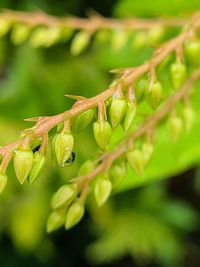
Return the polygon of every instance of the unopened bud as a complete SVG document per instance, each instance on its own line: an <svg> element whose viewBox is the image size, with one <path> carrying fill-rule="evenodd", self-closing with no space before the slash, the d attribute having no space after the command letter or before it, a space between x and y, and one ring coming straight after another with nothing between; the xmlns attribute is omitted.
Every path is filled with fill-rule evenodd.
<svg viewBox="0 0 200 267"><path fill-rule="evenodd" d="M109 112L109 116L111 124L112 127L114 128L118 126L119 124L123 119L126 112L127 105L126 100L122 98L120 99L113 98L110 107Z"/></svg>
<svg viewBox="0 0 200 267"><path fill-rule="evenodd" d="M130 101L127 105L127 108L123 123L123 127L125 131L129 131L128 130L130 127L132 123L136 113L136 104L134 103L130 103Z"/></svg>
<svg viewBox="0 0 200 267"><path fill-rule="evenodd" d="M96 166L96 163L91 160L88 160L84 162L81 166L78 172L78 176L80 176L88 174L94 170Z"/></svg>
<svg viewBox="0 0 200 267"><path fill-rule="evenodd" d="M194 123L195 117L195 113L193 109L189 106L185 107L184 107L182 112L183 116L184 127L185 127L186 132L189 132L192 128Z"/></svg>
<svg viewBox="0 0 200 267"><path fill-rule="evenodd" d="M113 189L117 187L123 180L125 176L126 172L126 170L125 163L123 162L120 164L116 164L111 167L110 173L109 176L110 174L110 179L112 183L112 187Z"/></svg>
<svg viewBox="0 0 200 267"><path fill-rule="evenodd" d="M6 19L0 18L0 37L4 36L10 29L11 25L11 22L10 21Z"/></svg>
<svg viewBox="0 0 200 267"><path fill-rule="evenodd" d="M134 88L135 97L137 102L139 102L143 99L144 93L148 90L149 84L149 82L145 79L140 79L136 84Z"/></svg>
<svg viewBox="0 0 200 267"><path fill-rule="evenodd" d="M21 185L22 184L23 184L27 178L31 170L33 163L33 152L29 149L27 150L16 150L15 153L13 161L14 161L14 167L17 178Z"/></svg>
<svg viewBox="0 0 200 267"><path fill-rule="evenodd" d="M77 201L73 203L72 204L69 208L66 215L65 226L65 227L67 230L71 228L77 224L82 218L84 214L85 210L83 204L82 204L78 201Z"/></svg>
<svg viewBox="0 0 200 267"><path fill-rule="evenodd" d="M56 209L61 208L67 206L76 198L77 194L77 188L75 184L70 184L72 185L66 184L59 188L57 192L52 196L51 205L52 209Z"/></svg>
<svg viewBox="0 0 200 267"><path fill-rule="evenodd" d="M98 121L93 124L93 130L95 139L98 145L102 150L106 150L108 146L110 143L112 134L112 130L110 124L106 121L105 120L101 126L99 121Z"/></svg>
<svg viewBox="0 0 200 267"><path fill-rule="evenodd" d="M47 223L47 232L50 233L58 229L64 224L66 211L64 210L58 210L54 211L49 215Z"/></svg>
<svg viewBox="0 0 200 267"><path fill-rule="evenodd" d="M168 118L167 127L168 133L173 142L176 142L180 135L183 129L183 122L181 118L177 116L170 116L169 120Z"/></svg>
<svg viewBox="0 0 200 267"><path fill-rule="evenodd" d="M23 24L22 23L18 24L14 25L14 26L11 33L11 41L16 45L20 44L27 40L28 37L31 29L27 24Z"/></svg>
<svg viewBox="0 0 200 267"><path fill-rule="evenodd" d="M144 159L142 151L141 151L137 149L133 150L132 150L127 153L127 159L129 163L132 168L136 173L138 175L142 175L144 170Z"/></svg>
<svg viewBox="0 0 200 267"><path fill-rule="evenodd" d="M146 31L138 31L135 35L133 41L133 48L138 49L139 49L143 48L146 44L147 40L147 35Z"/></svg>
<svg viewBox="0 0 200 267"><path fill-rule="evenodd" d="M29 182L32 183L36 180L42 169L45 163L45 156L38 151L34 153L33 162L33 163L29 176Z"/></svg>
<svg viewBox="0 0 200 267"><path fill-rule="evenodd" d="M41 27L35 28L30 37L30 44L31 46L36 48L39 47L44 46L46 42L47 32L47 27L39 26Z"/></svg>
<svg viewBox="0 0 200 267"><path fill-rule="evenodd" d="M183 84L185 80L186 74L186 66L180 62L176 62L178 63L173 63L170 68L171 79L173 87L175 90L179 89Z"/></svg>
<svg viewBox="0 0 200 267"><path fill-rule="evenodd" d="M72 129L73 127L73 131L78 133L79 132L85 129L92 121L94 117L94 110L92 109L88 109L90 110L85 111L78 116L74 123Z"/></svg>
<svg viewBox="0 0 200 267"><path fill-rule="evenodd" d="M74 145L74 140L73 135L69 133L62 132L58 134L53 138L55 138L54 142L56 158L58 163L60 166L64 166L65 163L69 158L72 152Z"/></svg>
<svg viewBox="0 0 200 267"><path fill-rule="evenodd" d="M143 155L144 165L148 164L148 163L152 156L154 149L154 148L153 144L149 143L143 143L142 147L142 151Z"/></svg>
<svg viewBox="0 0 200 267"><path fill-rule="evenodd" d="M111 193L112 188L112 184L110 180L106 177L103 176L98 179L95 185L94 190L95 198L98 206L102 206L107 200Z"/></svg>
<svg viewBox="0 0 200 267"><path fill-rule="evenodd" d="M156 27L155 27L150 30L149 30L147 38L148 38L148 42L150 45L154 45L159 43L162 39L164 35L164 31L165 32L163 27L158 26Z"/></svg>
<svg viewBox="0 0 200 267"><path fill-rule="evenodd" d="M113 31L111 42L111 46L114 51L118 51L122 49L125 45L127 40L127 32L123 29L119 29L114 31Z"/></svg>
<svg viewBox="0 0 200 267"><path fill-rule="evenodd" d="M0 172L0 194L3 192L7 184L7 175Z"/></svg>
<svg viewBox="0 0 200 267"><path fill-rule="evenodd" d="M78 55L85 50L89 43L90 39L91 36L89 32L83 31L79 31L74 37L71 44L71 48L70 50L72 55Z"/></svg>
<svg viewBox="0 0 200 267"><path fill-rule="evenodd" d="M186 56L189 62L195 66L198 66L199 65L200 55L200 41L190 41L185 44L185 50Z"/></svg>
<svg viewBox="0 0 200 267"><path fill-rule="evenodd" d="M156 82L152 84L150 88L148 88L148 90L146 94L147 101L149 104L153 109L157 108L160 103L162 95L162 86L160 82Z"/></svg>

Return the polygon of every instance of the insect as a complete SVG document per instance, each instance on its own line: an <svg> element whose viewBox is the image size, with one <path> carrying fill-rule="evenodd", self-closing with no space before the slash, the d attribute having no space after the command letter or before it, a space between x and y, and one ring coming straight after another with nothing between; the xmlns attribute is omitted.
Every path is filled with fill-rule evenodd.
<svg viewBox="0 0 200 267"><path fill-rule="evenodd" d="M68 161L65 161L64 165L67 166L68 166L72 165L74 161L76 156L74 152L72 152L70 156L67 160Z"/></svg>

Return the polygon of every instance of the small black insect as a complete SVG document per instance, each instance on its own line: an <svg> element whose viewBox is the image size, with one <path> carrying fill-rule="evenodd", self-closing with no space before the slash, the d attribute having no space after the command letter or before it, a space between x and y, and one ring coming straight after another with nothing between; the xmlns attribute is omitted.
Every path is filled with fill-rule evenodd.
<svg viewBox="0 0 200 267"><path fill-rule="evenodd" d="M32 149L33 154L34 153L38 151L39 151L40 147L40 145L38 145Z"/></svg>
<svg viewBox="0 0 200 267"><path fill-rule="evenodd" d="M74 161L76 156L74 152L72 152L70 156L67 160L68 161L65 161L64 165L67 166L68 166L72 165Z"/></svg>

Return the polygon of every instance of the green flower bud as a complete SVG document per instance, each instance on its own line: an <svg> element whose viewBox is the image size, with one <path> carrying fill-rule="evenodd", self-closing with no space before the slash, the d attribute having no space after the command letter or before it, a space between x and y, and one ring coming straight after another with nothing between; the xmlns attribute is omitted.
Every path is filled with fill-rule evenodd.
<svg viewBox="0 0 200 267"><path fill-rule="evenodd" d="M45 163L45 156L39 152L38 151L34 153L33 159L33 163L32 168L29 175L29 181L31 184L36 180L42 169Z"/></svg>
<svg viewBox="0 0 200 267"><path fill-rule="evenodd" d="M112 127L114 128L118 126L119 124L123 119L126 112L127 106L126 100L124 99L119 99L113 98L110 107L109 112L109 116L111 124Z"/></svg>
<svg viewBox="0 0 200 267"><path fill-rule="evenodd" d="M142 148L143 157L144 165L148 164L148 163L152 156L154 149L154 148L153 144L149 143L143 143Z"/></svg>
<svg viewBox="0 0 200 267"><path fill-rule="evenodd" d="M150 30L149 30L147 38L148 38L148 42L150 45L154 45L159 43L162 39L164 34L164 28L162 27L156 26L158 27L153 28Z"/></svg>
<svg viewBox="0 0 200 267"><path fill-rule="evenodd" d="M78 132L77 133L85 129L92 121L94 117L94 113L95 114L93 109L90 109L86 111L79 115L77 119L75 121L72 128L73 128L74 132Z"/></svg>
<svg viewBox="0 0 200 267"><path fill-rule="evenodd" d="M0 173L0 194L3 192L7 184L7 175L2 173Z"/></svg>
<svg viewBox="0 0 200 267"><path fill-rule="evenodd" d="M71 228L77 224L82 218L84 214L85 210L83 205L78 201L77 201L73 203L72 204L69 208L66 215L65 226L65 227L67 230Z"/></svg>
<svg viewBox="0 0 200 267"><path fill-rule="evenodd" d="M179 62L175 62L177 63L173 63L170 68L170 71L172 84L175 90L179 89L183 84L185 80L186 74L186 66L183 64Z"/></svg>
<svg viewBox="0 0 200 267"><path fill-rule="evenodd" d="M65 163L69 158L72 152L74 145L74 140L73 135L69 133L62 132L58 134L53 138L55 138L54 142L55 148L55 152L57 161L60 166L64 166Z"/></svg>
<svg viewBox="0 0 200 267"><path fill-rule="evenodd" d="M176 142L180 135L183 129L183 122L181 118L177 116L170 116L169 120L168 118L167 127L168 133L173 142Z"/></svg>
<svg viewBox="0 0 200 267"><path fill-rule="evenodd" d="M120 164L116 164L111 167L109 177L110 175L110 179L112 183L112 187L113 189L117 187L123 180L125 177L126 172L126 168L124 162Z"/></svg>
<svg viewBox="0 0 200 267"><path fill-rule="evenodd" d="M136 173L138 175L142 175L144 170L144 159L143 152L137 149L133 150L132 150L127 153L127 158L128 162L132 168Z"/></svg>
<svg viewBox="0 0 200 267"><path fill-rule="evenodd" d="M93 124L93 129L94 135L96 142L98 145L102 150L106 150L106 149L110 143L112 134L112 130L110 124L106 121L104 121L102 126L101 128L100 121L99 123L98 121Z"/></svg>
<svg viewBox="0 0 200 267"><path fill-rule="evenodd" d="M127 108L125 116L123 122L123 127L125 131L129 131L128 130L130 127L132 123L136 113L136 104L134 103L130 103L130 101L127 105Z"/></svg>
<svg viewBox="0 0 200 267"><path fill-rule="evenodd" d="M186 56L188 60L192 65L197 66L199 65L200 57L200 41L193 41L191 42L187 42L185 45L185 50Z"/></svg>
<svg viewBox="0 0 200 267"><path fill-rule="evenodd" d="M160 103L162 95L162 86L160 82L156 82L154 83L153 83L151 87L150 87L146 93L146 98L148 103L153 109L157 108Z"/></svg>
<svg viewBox="0 0 200 267"><path fill-rule="evenodd" d="M56 26L52 27L47 28L45 33L46 39L43 44L45 47L49 47L53 45L58 42L61 38L61 28Z"/></svg>
<svg viewBox="0 0 200 267"><path fill-rule="evenodd" d="M45 46L47 35L47 27L43 27L39 26L41 27L36 28L33 32L30 37L30 45L35 48L43 46Z"/></svg>
<svg viewBox="0 0 200 267"><path fill-rule="evenodd" d="M79 31L74 37L71 44L71 48L70 50L72 55L78 55L85 50L89 43L90 39L91 36L89 32L83 31Z"/></svg>
<svg viewBox="0 0 200 267"><path fill-rule="evenodd" d="M107 200L111 193L112 188L112 184L110 180L106 177L104 176L100 178L99 178L96 183L94 189L95 198L98 206L102 206Z"/></svg>
<svg viewBox="0 0 200 267"><path fill-rule="evenodd" d="M10 29L11 25L11 22L10 21L6 19L0 18L0 37L4 36Z"/></svg>
<svg viewBox="0 0 200 267"><path fill-rule="evenodd" d="M14 26L11 33L11 41L16 45L20 44L27 40L28 37L31 29L27 24L25 24L20 23L15 25Z"/></svg>
<svg viewBox="0 0 200 267"><path fill-rule="evenodd" d="M59 188L57 192L56 191L52 197L51 201L51 205L52 209L56 209L68 206L76 197L78 192L77 191L77 186L74 184L66 184Z"/></svg>
<svg viewBox="0 0 200 267"><path fill-rule="evenodd" d="M97 164L95 163L91 160L88 160L84 162L81 166L78 172L78 176L82 176L87 174L93 171L95 168Z"/></svg>
<svg viewBox="0 0 200 267"><path fill-rule="evenodd" d="M136 84L134 88L135 97L137 102L139 102L143 99L144 93L148 90L149 84L149 82L145 79L140 79Z"/></svg>
<svg viewBox="0 0 200 267"><path fill-rule="evenodd" d="M147 35L146 31L138 31L135 35L133 41L133 48L138 49L139 49L143 48L146 44L147 40Z"/></svg>
<svg viewBox="0 0 200 267"><path fill-rule="evenodd" d="M116 29L118 30L114 30L111 38L111 46L114 51L118 51L120 50L125 46L128 36L127 37L127 32L123 29Z"/></svg>
<svg viewBox="0 0 200 267"><path fill-rule="evenodd" d="M49 215L47 223L47 232L50 233L58 229L64 224L65 220L66 211L64 210L57 210L55 211L54 211Z"/></svg>
<svg viewBox="0 0 200 267"><path fill-rule="evenodd" d="M184 107L182 112L183 116L184 127L185 127L186 132L189 132L192 128L194 123L195 117L195 113L193 109L191 107L187 106L188 107Z"/></svg>
<svg viewBox="0 0 200 267"><path fill-rule="evenodd" d="M14 167L17 178L21 185L22 184L23 184L27 178L31 170L33 163L33 152L29 149L27 150L16 150L15 153L13 161L14 161Z"/></svg>

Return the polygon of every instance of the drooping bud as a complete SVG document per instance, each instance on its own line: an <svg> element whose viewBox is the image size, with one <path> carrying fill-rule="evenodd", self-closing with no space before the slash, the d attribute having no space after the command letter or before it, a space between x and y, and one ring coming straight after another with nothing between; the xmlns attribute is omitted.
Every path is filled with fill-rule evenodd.
<svg viewBox="0 0 200 267"><path fill-rule="evenodd" d="M68 206L76 197L78 192L77 191L77 186L74 184L67 184L60 187L57 192L56 191L52 197L51 201L51 205L52 209L56 209Z"/></svg>
<svg viewBox="0 0 200 267"><path fill-rule="evenodd" d="M115 128L118 126L123 119L126 112L127 106L126 100L123 98L117 98L113 97L110 107L109 112L109 116L111 124L112 127Z"/></svg>
<svg viewBox="0 0 200 267"><path fill-rule="evenodd" d="M7 184L7 175L0 172L0 194L3 192Z"/></svg>
<svg viewBox="0 0 200 267"><path fill-rule="evenodd" d="M29 149L25 150L16 150L15 153L13 160L14 164L14 167L17 178L21 185L22 184L23 184L27 178L31 170L33 163L33 152Z"/></svg>
<svg viewBox="0 0 200 267"><path fill-rule="evenodd" d="M71 48L70 50L72 55L78 55L85 50L89 43L91 36L91 34L89 32L85 31L79 31L74 37L71 44Z"/></svg>
<svg viewBox="0 0 200 267"><path fill-rule="evenodd" d="M197 66L199 65L200 55L200 41L196 40L198 41L191 41L186 43L185 46L185 50L186 56L189 61L192 65Z"/></svg>
<svg viewBox="0 0 200 267"><path fill-rule="evenodd" d="M50 233L58 229L64 224L66 211L63 208L62 210L58 210L54 211L49 215L47 223L47 232Z"/></svg>
<svg viewBox="0 0 200 267"><path fill-rule="evenodd" d="M87 110L80 114L75 121L72 128L73 128L73 131L78 133L79 132L85 129L92 121L94 117L94 110L92 109L88 109L90 110Z"/></svg>
<svg viewBox="0 0 200 267"><path fill-rule="evenodd" d="M29 183L31 183L31 184L36 180L42 169L45 163L45 156L38 151L34 153L33 159L33 163L29 176Z"/></svg>
<svg viewBox="0 0 200 267"><path fill-rule="evenodd" d="M144 165L148 164L148 163L152 156L154 149L154 148L153 144L145 142L144 144L143 142L142 149L143 157Z"/></svg>
<svg viewBox="0 0 200 267"><path fill-rule="evenodd" d="M111 46L114 51L118 51L120 50L125 46L128 36L127 37L127 32L123 29L116 29L118 30L114 30L111 38Z"/></svg>
<svg viewBox="0 0 200 267"><path fill-rule="evenodd" d="M157 108L160 103L162 95L162 86L160 82L154 82L148 89L148 91L146 93L146 98L148 103L153 109Z"/></svg>
<svg viewBox="0 0 200 267"><path fill-rule="evenodd" d="M168 133L173 142L176 142L180 135L183 129L183 122L181 118L175 115L176 116L170 116L167 123L167 127Z"/></svg>
<svg viewBox="0 0 200 267"><path fill-rule="evenodd" d="M145 79L140 79L135 85L134 90L136 101L139 102L143 99L144 93L148 90L149 84L149 82Z"/></svg>
<svg viewBox="0 0 200 267"><path fill-rule="evenodd" d="M175 62L177 63L173 63L170 68L171 79L173 87L175 90L179 89L183 84L185 80L186 74L186 67L183 63L179 62Z"/></svg>
<svg viewBox="0 0 200 267"><path fill-rule="evenodd" d="M85 210L83 204L82 205L79 201L75 201L69 208L66 215L65 226L65 227L67 230L71 228L77 224L82 218L84 214Z"/></svg>
<svg viewBox="0 0 200 267"><path fill-rule="evenodd" d="M0 37L4 36L10 29L11 25L11 23L8 19L0 18Z"/></svg>
<svg viewBox="0 0 200 267"><path fill-rule="evenodd" d="M112 183L112 187L113 189L117 187L123 180L125 176L126 172L126 170L125 163L123 162L120 164L115 164L111 167L109 175L110 175L110 179Z"/></svg>
<svg viewBox="0 0 200 267"><path fill-rule="evenodd" d="M125 131L129 131L128 130L130 127L132 123L136 113L136 104L134 103L129 102L127 105L127 108L125 116L123 122L123 127Z"/></svg>
<svg viewBox="0 0 200 267"><path fill-rule="evenodd" d="M104 121L102 125L101 126L99 121L98 121L93 124L93 129L94 135L96 142L98 145L102 150L106 150L108 146L110 143L112 134L112 130L110 124L109 125L108 121Z"/></svg>
<svg viewBox="0 0 200 267"><path fill-rule="evenodd" d="M194 123L195 117L195 113L193 109L191 108L193 107L187 106L185 107L184 107L182 112L183 116L184 127L187 133L188 132L192 129Z"/></svg>
<svg viewBox="0 0 200 267"><path fill-rule="evenodd" d="M127 158L128 162L132 168L136 173L138 175L142 175L144 170L144 161L143 152L140 150L136 149L134 150L130 150L132 151L127 152Z"/></svg>
<svg viewBox="0 0 200 267"><path fill-rule="evenodd" d="M57 161L60 166L64 166L65 162L67 161L71 154L74 146L74 138L72 134L68 133L65 133L64 131L58 134L53 138L55 138L54 142L55 148L55 152Z"/></svg>
<svg viewBox="0 0 200 267"><path fill-rule="evenodd" d="M107 200L111 193L112 188L112 184L110 180L105 176L104 175L98 179L95 185L94 189L94 193L96 201L98 206L102 206Z"/></svg>
<svg viewBox="0 0 200 267"><path fill-rule="evenodd" d="M16 45L20 44L27 40L28 37L31 29L27 24L20 23L15 25L14 26L11 33L11 41Z"/></svg>
<svg viewBox="0 0 200 267"><path fill-rule="evenodd" d="M151 45L155 45L159 43L162 39L164 35L164 31L165 32L163 27L158 26L156 27L155 27L148 31L148 43Z"/></svg>
<svg viewBox="0 0 200 267"><path fill-rule="evenodd" d="M146 31L141 31L141 30L137 32L134 37L133 42L133 48L135 49L139 49L143 48L146 44L147 40L147 35Z"/></svg>
<svg viewBox="0 0 200 267"><path fill-rule="evenodd" d="M47 27L42 26L35 28L30 37L30 45L35 48L43 46L45 46L47 34Z"/></svg>
<svg viewBox="0 0 200 267"><path fill-rule="evenodd" d="M92 160L88 160L84 162L81 166L78 172L78 176L79 176L85 175L93 171L95 168L97 164L93 161Z"/></svg>

